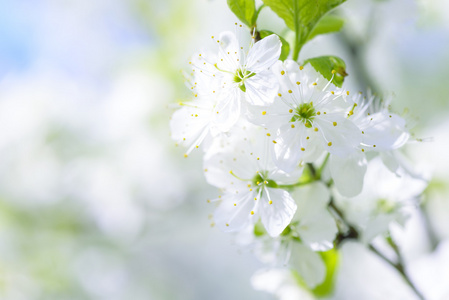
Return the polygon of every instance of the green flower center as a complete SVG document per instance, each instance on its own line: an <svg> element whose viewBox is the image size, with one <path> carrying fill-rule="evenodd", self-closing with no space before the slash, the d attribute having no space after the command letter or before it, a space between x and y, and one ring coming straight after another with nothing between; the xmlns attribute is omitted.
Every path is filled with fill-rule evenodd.
<svg viewBox="0 0 449 300"><path fill-rule="evenodd" d="M308 103L304 103L299 106L294 110L294 114L290 122L295 122L299 121L303 123L306 127L311 128L312 126L312 122L315 116L317 115L312 102Z"/></svg>
<svg viewBox="0 0 449 300"><path fill-rule="evenodd" d="M256 75L257 74L250 71L239 69L238 69L234 75L234 81L235 83L239 83L239 88L244 92L246 92L246 88L244 82L247 79L252 77Z"/></svg>
<svg viewBox="0 0 449 300"><path fill-rule="evenodd" d="M276 188L278 186L276 182L272 180L267 178L268 174L268 172L266 171L260 171L253 177L252 182L252 183L254 186L258 186L260 187L264 186L272 188Z"/></svg>

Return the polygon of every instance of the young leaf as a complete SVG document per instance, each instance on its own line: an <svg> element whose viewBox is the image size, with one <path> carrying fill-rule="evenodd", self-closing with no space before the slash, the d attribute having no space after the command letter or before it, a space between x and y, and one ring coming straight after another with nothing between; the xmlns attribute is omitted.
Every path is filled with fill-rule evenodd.
<svg viewBox="0 0 449 300"><path fill-rule="evenodd" d="M284 61L288 56L290 52L290 47L288 42L282 37L278 35L280 39L282 44L281 53L279 59L279 60ZM259 33L262 39L275 33L272 32L267 30L261 30Z"/></svg>
<svg viewBox="0 0 449 300"><path fill-rule="evenodd" d="M307 40L309 35L320 19L329 11L346 0L263 0L263 2L273 10L277 15L283 19L288 27L295 32L296 39L295 43L295 47L293 55L293 59L296 60L301 48Z"/></svg>
<svg viewBox="0 0 449 300"><path fill-rule="evenodd" d="M227 3L232 12L237 16L240 21L241 21L250 28L254 26L256 22L257 14L256 16L255 0L227 0Z"/></svg>
<svg viewBox="0 0 449 300"><path fill-rule="evenodd" d="M342 87L344 79L348 75L346 72L346 65L344 61L340 58L335 56L323 56L307 59L304 64L310 63L314 68L318 72L325 78L332 81L337 87Z"/></svg>
<svg viewBox="0 0 449 300"><path fill-rule="evenodd" d="M343 26L345 21L341 18L337 16L331 15L325 15L316 25L310 33L307 39L308 41L321 34L326 34L334 32L338 32Z"/></svg>

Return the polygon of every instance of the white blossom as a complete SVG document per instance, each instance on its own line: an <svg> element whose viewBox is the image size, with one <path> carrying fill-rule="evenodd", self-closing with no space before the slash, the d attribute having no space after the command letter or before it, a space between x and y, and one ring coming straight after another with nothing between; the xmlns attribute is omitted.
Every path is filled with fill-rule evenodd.
<svg viewBox="0 0 449 300"><path fill-rule="evenodd" d="M225 231L238 231L255 222L260 218L270 236L278 236L290 222L296 210L296 204L289 192L281 187L285 184L291 184L297 182L303 169L298 168L289 174L276 167L272 161L270 154L271 150L270 133L260 128L252 128L250 123L231 138L228 144L212 147L206 155L204 161L205 175L208 182L222 190L223 194L219 199L220 203L214 214L214 220L218 227Z"/></svg>

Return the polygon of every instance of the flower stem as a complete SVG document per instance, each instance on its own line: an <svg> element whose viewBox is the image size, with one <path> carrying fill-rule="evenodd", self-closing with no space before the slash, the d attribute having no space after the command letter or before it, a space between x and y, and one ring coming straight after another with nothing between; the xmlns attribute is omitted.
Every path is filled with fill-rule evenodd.
<svg viewBox="0 0 449 300"><path fill-rule="evenodd" d="M388 241L395 252L398 258L398 262L396 264L387 258L378 250L371 244L367 247L375 254L391 266L396 269L398 273L400 273L403 279L415 293L420 300L425 300L424 296L419 292L405 271L403 259L398 247L391 238ZM357 229L346 220L344 215L342 211L336 206L332 198L328 206L333 210L340 220L347 228L345 233L340 232L334 242L335 247L338 247L344 240L349 239L359 239L360 235Z"/></svg>
<svg viewBox="0 0 449 300"><path fill-rule="evenodd" d="M424 300L425 300L424 296L419 292L405 271L405 267L404 266L402 257L397 249L397 246L393 247L398 257L398 262L394 263L387 258L378 250L371 244L370 244L368 248L380 258L386 262L391 266L397 270L401 275L404 280L414 292L417 295L419 299Z"/></svg>

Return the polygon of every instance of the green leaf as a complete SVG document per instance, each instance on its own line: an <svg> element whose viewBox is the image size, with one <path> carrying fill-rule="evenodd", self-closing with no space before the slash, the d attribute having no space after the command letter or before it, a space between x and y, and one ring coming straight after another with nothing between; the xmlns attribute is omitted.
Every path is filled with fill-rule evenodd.
<svg viewBox="0 0 449 300"><path fill-rule="evenodd" d="M227 3L232 12L236 15L238 19L250 28L254 26L256 22L257 17L255 5L255 0L227 0Z"/></svg>
<svg viewBox="0 0 449 300"><path fill-rule="evenodd" d="M329 11L344 2L346 0L263 0L264 4L270 7L279 17L283 19L288 27L295 32L295 47L293 55L295 61L298 57L299 51L308 39L308 37L320 19Z"/></svg>
<svg viewBox="0 0 449 300"><path fill-rule="evenodd" d="M282 62L283 61L288 58L288 56L290 52L290 46L288 42L282 37L278 35L282 43L281 53L279 58ZM267 30L261 30L259 33L262 39L275 33L272 32Z"/></svg>
<svg viewBox="0 0 449 300"><path fill-rule="evenodd" d="M319 252L326 266L326 276L324 282L319 285L312 290L315 296L322 297L327 296L331 294L334 288L335 283L336 273L339 261L339 254L337 250L333 249L324 252Z"/></svg>
<svg viewBox="0 0 449 300"><path fill-rule="evenodd" d="M326 34L340 31L344 24L344 20L341 18L337 16L331 15L325 15L316 25L310 33L307 39L308 41L321 34Z"/></svg>
<svg viewBox="0 0 449 300"><path fill-rule="evenodd" d="M325 78L330 81L332 79L332 83L338 87L342 87L344 79L348 74L346 72L346 65L344 61L340 58L335 56L320 56L322 57L317 57L305 60L304 64L310 63L314 68L318 72ZM334 75L333 80L332 78L333 74Z"/></svg>

